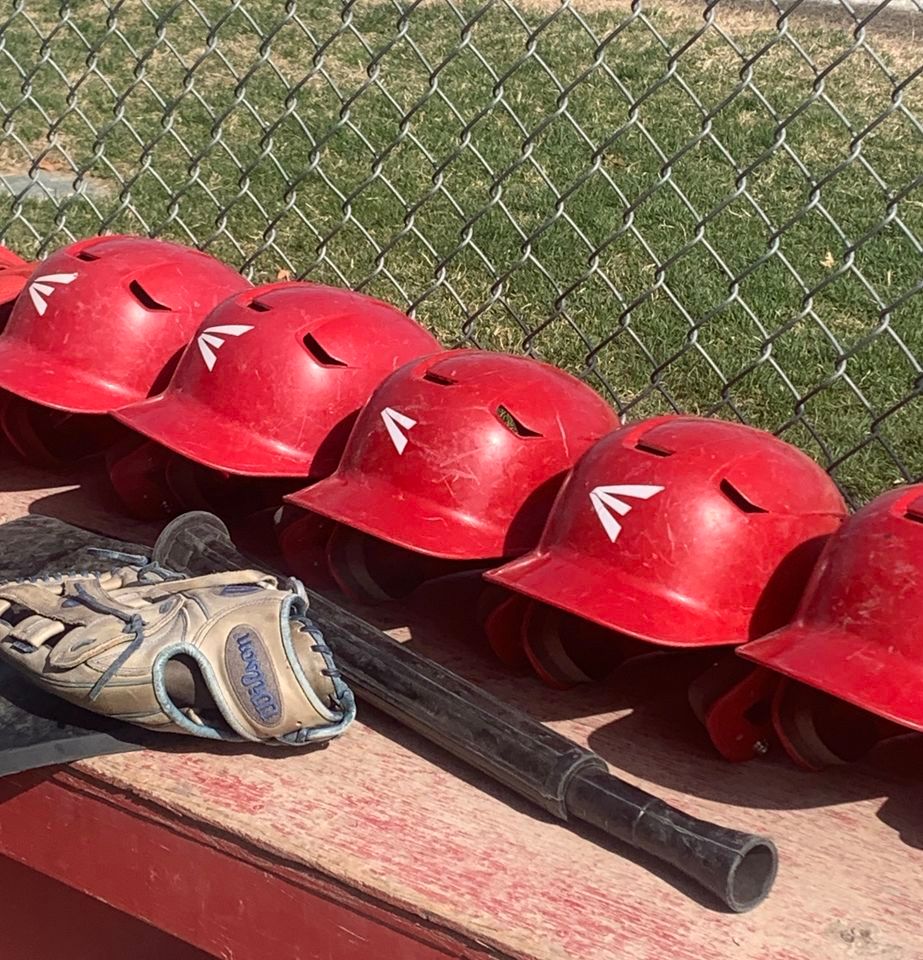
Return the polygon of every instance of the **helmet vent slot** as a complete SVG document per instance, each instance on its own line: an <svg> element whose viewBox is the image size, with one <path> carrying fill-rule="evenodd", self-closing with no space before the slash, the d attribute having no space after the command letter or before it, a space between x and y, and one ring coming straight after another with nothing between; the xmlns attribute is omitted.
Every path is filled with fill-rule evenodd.
<svg viewBox="0 0 923 960"><path fill-rule="evenodd" d="M450 386L456 384L457 381L447 377L437 374L430 370L423 375L422 379L435 384L443 386Z"/></svg>
<svg viewBox="0 0 923 960"><path fill-rule="evenodd" d="M170 310L170 307L159 302L135 279L129 285L129 289L138 302L142 304L146 309L154 311L165 311Z"/></svg>
<svg viewBox="0 0 923 960"><path fill-rule="evenodd" d="M346 362L334 357L325 350L312 334L308 333L303 336L303 343L308 352L312 355L317 362L324 366L333 366L344 367L348 365Z"/></svg>
<svg viewBox="0 0 923 960"><path fill-rule="evenodd" d="M906 514L906 518L915 522L923 523L923 495L918 495L907 505Z"/></svg>
<svg viewBox="0 0 923 960"><path fill-rule="evenodd" d="M720 483L720 490L730 501L742 511L746 513L767 513L768 511L751 501L727 479L723 479Z"/></svg>
<svg viewBox="0 0 923 960"><path fill-rule="evenodd" d="M641 438L635 445L635 449L659 457L668 457L673 455L675 451L666 449L655 445L648 442Z"/></svg>
<svg viewBox="0 0 923 960"><path fill-rule="evenodd" d="M525 425L512 414L508 409L501 405L497 408L496 415L503 425L514 434L522 438L539 437L543 435L532 430Z"/></svg>
<svg viewBox="0 0 923 960"><path fill-rule="evenodd" d="M253 299L247 305L248 309L258 312L267 312L271 310L270 306L256 299Z"/></svg>
<svg viewBox="0 0 923 960"><path fill-rule="evenodd" d="M91 262L96 261L100 258L86 250L82 250L75 254L77 259L86 262Z"/></svg>

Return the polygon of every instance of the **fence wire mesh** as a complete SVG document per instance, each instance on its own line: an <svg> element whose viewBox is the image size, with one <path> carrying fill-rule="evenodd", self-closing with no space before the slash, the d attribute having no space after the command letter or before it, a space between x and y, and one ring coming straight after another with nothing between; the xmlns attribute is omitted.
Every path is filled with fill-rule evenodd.
<svg viewBox="0 0 923 960"><path fill-rule="evenodd" d="M239 266L257 281L303 276L365 290L406 307L448 342L524 351L579 373L633 418L673 409L736 418L777 432L823 462L855 503L896 482L923 477L920 422L923 411L923 57L918 39L923 0L894 0L869 9L834 0L821 6L595 0L416 0L239 0L15 1L0 21L0 239L23 254L40 254L77 236L106 231L148 233L195 244Z"/></svg>

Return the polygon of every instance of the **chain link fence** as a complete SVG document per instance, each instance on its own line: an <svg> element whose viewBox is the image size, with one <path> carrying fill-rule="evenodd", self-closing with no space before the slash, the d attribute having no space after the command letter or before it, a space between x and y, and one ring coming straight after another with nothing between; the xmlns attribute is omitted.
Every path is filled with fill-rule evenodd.
<svg viewBox="0 0 923 960"><path fill-rule="evenodd" d="M163 0L14 0L0 21L0 239L24 255L38 255L77 236L106 231L148 233L195 244L241 267L256 281L302 276L363 289L406 307L448 342L527 352L581 374L631 418L678 410L740 419L776 431L823 462L855 503L894 483L923 477L923 125L923 0L898 0L860 9L843 0L817 6L599 0L352 0Z"/></svg>

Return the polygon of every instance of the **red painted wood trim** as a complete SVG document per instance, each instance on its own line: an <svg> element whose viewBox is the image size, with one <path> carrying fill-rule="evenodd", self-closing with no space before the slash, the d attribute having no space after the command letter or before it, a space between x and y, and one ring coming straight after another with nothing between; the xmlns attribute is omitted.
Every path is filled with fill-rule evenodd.
<svg viewBox="0 0 923 960"><path fill-rule="evenodd" d="M279 861L241 842L180 818L171 822L166 812L102 783L66 770L45 770L0 779L0 853L45 874L207 952L229 960L371 960L378 957L389 960L485 960L502 956L425 921L384 905L319 874Z"/></svg>
<svg viewBox="0 0 923 960"><path fill-rule="evenodd" d="M213 956L30 868L0 856L0 929L2 933L0 952L4 960L138 960L212 960Z"/></svg>

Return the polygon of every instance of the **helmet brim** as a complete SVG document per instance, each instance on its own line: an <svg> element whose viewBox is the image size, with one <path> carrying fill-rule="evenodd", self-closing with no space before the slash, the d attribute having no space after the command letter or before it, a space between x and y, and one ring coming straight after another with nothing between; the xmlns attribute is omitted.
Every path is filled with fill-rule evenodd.
<svg viewBox="0 0 923 960"><path fill-rule="evenodd" d="M899 724L923 731L923 703L918 692L923 688L923 666L911 661L898 650L890 651L879 644L873 645L832 625L821 629L797 622L739 648L740 655L785 675Z"/></svg>
<svg viewBox="0 0 923 960"><path fill-rule="evenodd" d="M676 594L656 593L644 584L621 575L617 577L608 566L583 556L570 555L561 551L547 552L535 551L484 575L488 580L602 626L654 644L675 647L719 646L744 643L748 638L749 621L745 618L716 614L706 608L696 606Z"/></svg>
<svg viewBox="0 0 923 960"><path fill-rule="evenodd" d="M60 361L20 340L0 337L0 387L27 400L52 408L74 413L103 414L143 398L115 384L98 379L81 370L61 365Z"/></svg>
<svg viewBox="0 0 923 960"><path fill-rule="evenodd" d="M113 416L123 424L190 460L213 469L242 476L267 477L308 477L313 457L262 437L240 423L227 421L194 399L176 394L163 394L113 412Z"/></svg>
<svg viewBox="0 0 923 960"><path fill-rule="evenodd" d="M18 296L37 266L36 262L28 262L3 245L0 245L0 306L11 304Z"/></svg>
<svg viewBox="0 0 923 960"><path fill-rule="evenodd" d="M286 496L287 501L411 551L443 559L471 560L490 559L504 556L505 550L502 536L467 515L447 510L441 506L407 498L378 479L351 475L348 479L335 474L309 487Z"/></svg>
<svg viewBox="0 0 923 960"><path fill-rule="evenodd" d="M0 305L12 304L21 293L33 271L35 264L9 265L3 262L3 248L0 246Z"/></svg>

